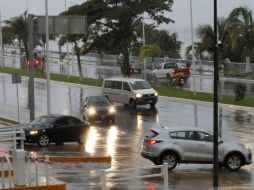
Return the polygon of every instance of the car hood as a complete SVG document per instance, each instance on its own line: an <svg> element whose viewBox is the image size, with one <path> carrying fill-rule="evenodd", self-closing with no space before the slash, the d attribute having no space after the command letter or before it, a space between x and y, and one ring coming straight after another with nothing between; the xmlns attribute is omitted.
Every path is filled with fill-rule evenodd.
<svg viewBox="0 0 254 190"><path fill-rule="evenodd" d="M154 94L157 92L152 88L148 89L144 89L132 90L137 94L143 94L141 95L148 94Z"/></svg>
<svg viewBox="0 0 254 190"><path fill-rule="evenodd" d="M38 129L42 128L39 126L33 126L30 124L19 124L21 125L17 125L15 126L16 130L21 129L25 131L29 131L34 129Z"/></svg>

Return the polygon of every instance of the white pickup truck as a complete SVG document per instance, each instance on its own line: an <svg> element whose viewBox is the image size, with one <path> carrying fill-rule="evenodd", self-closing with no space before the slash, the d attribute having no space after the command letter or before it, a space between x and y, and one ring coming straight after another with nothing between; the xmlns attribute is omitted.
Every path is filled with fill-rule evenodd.
<svg viewBox="0 0 254 190"><path fill-rule="evenodd" d="M168 62L163 62L165 63L160 63L153 71L153 77L156 78L166 78L171 79L169 78L174 78L175 74L180 72L184 73L184 77L188 77L191 73L191 69L187 68L184 64L180 63Z"/></svg>

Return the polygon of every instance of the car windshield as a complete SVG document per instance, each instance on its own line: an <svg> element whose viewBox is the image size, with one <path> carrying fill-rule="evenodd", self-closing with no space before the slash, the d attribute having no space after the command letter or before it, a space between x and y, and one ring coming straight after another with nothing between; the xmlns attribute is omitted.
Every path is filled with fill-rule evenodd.
<svg viewBox="0 0 254 190"><path fill-rule="evenodd" d="M38 126L42 127L43 126L47 126L53 123L57 117L55 116L41 116L37 118L31 122L31 126L35 127Z"/></svg>
<svg viewBox="0 0 254 190"><path fill-rule="evenodd" d="M89 104L95 106L109 106L110 104L109 100L107 98L103 97L99 97L95 98L91 98L89 101Z"/></svg>
<svg viewBox="0 0 254 190"><path fill-rule="evenodd" d="M134 81L136 82L132 82L130 83L133 90L146 89L150 89L151 87L147 81Z"/></svg>

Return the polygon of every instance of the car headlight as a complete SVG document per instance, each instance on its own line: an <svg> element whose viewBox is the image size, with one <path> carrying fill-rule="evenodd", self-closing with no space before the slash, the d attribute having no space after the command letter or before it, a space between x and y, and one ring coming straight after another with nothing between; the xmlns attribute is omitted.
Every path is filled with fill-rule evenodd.
<svg viewBox="0 0 254 190"><path fill-rule="evenodd" d="M112 105L109 109L109 113L115 113L116 111L115 107L113 106Z"/></svg>
<svg viewBox="0 0 254 190"><path fill-rule="evenodd" d="M30 135L34 135L38 134L38 131L34 130L32 131L30 131Z"/></svg>
<svg viewBox="0 0 254 190"><path fill-rule="evenodd" d="M142 96L142 94L136 94L136 98L141 98Z"/></svg>
<svg viewBox="0 0 254 190"><path fill-rule="evenodd" d="M158 96L158 93L156 91L155 96Z"/></svg>
<svg viewBox="0 0 254 190"><path fill-rule="evenodd" d="M88 109L88 114L91 115L95 115L96 113L96 112L95 108L92 108L92 107Z"/></svg>

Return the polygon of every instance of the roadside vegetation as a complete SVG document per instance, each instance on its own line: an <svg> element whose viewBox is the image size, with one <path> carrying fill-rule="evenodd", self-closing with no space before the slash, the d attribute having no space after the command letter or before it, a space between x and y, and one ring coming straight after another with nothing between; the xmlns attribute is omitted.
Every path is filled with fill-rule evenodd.
<svg viewBox="0 0 254 190"><path fill-rule="evenodd" d="M181 98L185 99L202 101L209 102L213 102L213 95L210 93L197 92L195 96L192 91L188 91L180 89L158 86L153 86L153 87L159 94L159 96L163 96ZM72 83L86 85L100 87L102 86L102 80L100 79L83 78L82 80L77 76L69 76L69 77L63 74L59 74L51 73L51 80ZM254 107L254 100L253 98L245 97L240 100L236 99L237 93L236 96L230 96L220 95L219 100L220 103L226 104L243 106L250 107ZM15 74L20 74L23 76L29 76L28 72L22 69L19 69L7 67L2 67L4 68L0 68L0 72L2 73ZM34 78L46 79L46 75L39 72L38 74L34 73ZM239 92L242 93L242 91Z"/></svg>

